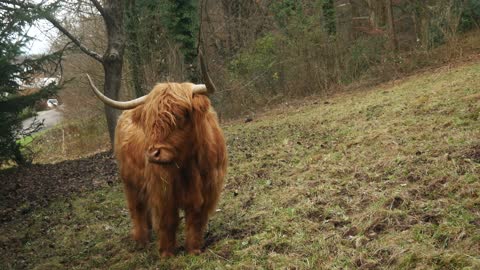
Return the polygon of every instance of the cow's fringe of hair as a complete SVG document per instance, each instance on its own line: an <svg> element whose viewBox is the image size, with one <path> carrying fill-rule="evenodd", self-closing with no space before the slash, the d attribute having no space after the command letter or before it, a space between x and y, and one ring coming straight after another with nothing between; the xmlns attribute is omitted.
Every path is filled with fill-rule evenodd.
<svg viewBox="0 0 480 270"><path fill-rule="evenodd" d="M161 84L157 84L148 97L145 103L144 114L142 117L146 126L146 134L151 137L152 141L158 141L168 136L177 125L177 119L185 117L184 116L192 111L192 86L187 84L163 83Z"/></svg>

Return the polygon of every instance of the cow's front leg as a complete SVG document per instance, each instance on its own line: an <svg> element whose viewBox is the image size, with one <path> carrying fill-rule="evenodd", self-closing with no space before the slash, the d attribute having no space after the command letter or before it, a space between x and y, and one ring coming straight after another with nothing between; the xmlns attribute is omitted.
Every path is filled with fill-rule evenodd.
<svg viewBox="0 0 480 270"><path fill-rule="evenodd" d="M158 243L160 255L162 257L170 257L174 255L175 248L176 244L176 233L179 221L178 213L178 209L174 208L168 209L162 209L162 213L159 221L158 219L157 229Z"/></svg>
<svg viewBox="0 0 480 270"><path fill-rule="evenodd" d="M131 234L136 243L142 247L146 245L149 239L148 228L148 212L144 194L141 193L133 184L129 183L125 183L124 189L127 199L129 211L133 222L133 228Z"/></svg>
<svg viewBox="0 0 480 270"><path fill-rule="evenodd" d="M186 218L186 249L189 254L197 255L201 253L201 248L203 244L203 236L208 220L208 212L204 209L197 209L191 208L185 210Z"/></svg>

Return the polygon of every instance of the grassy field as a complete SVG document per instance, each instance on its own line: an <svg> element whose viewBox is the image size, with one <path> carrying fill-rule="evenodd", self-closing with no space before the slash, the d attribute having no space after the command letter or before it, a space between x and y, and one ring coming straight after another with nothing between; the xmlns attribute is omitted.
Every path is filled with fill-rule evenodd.
<svg viewBox="0 0 480 270"><path fill-rule="evenodd" d="M205 251L201 256L187 256L183 249L183 232L181 227L177 257L165 260L160 259L154 242L143 250L135 248L128 236L131 227L121 185L117 184L95 191L57 200L48 207L17 215L0 229L1 269L27 268L32 269L480 269L480 63L451 69L445 68L372 89L340 95L324 100L311 99L304 104L281 107L249 123L228 123L224 127L228 143L230 165L224 193L218 211L209 223Z"/></svg>

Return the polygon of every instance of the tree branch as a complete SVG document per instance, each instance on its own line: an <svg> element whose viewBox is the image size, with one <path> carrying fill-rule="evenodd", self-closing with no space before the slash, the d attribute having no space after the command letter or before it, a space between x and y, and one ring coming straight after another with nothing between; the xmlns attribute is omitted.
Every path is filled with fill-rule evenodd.
<svg viewBox="0 0 480 270"><path fill-rule="evenodd" d="M17 6L34 11L42 17L50 22L54 26L62 33L68 37L71 41L79 47L81 51L93 58L103 64L103 57L99 54L89 49L84 45L74 36L65 28L46 10L42 9L40 5L36 5L28 2L22 2L14 0L0 0L0 3L4 3L12 5ZM97 1L93 0L91 1Z"/></svg>
<svg viewBox="0 0 480 270"><path fill-rule="evenodd" d="M99 54L89 49L84 45L66 29L54 18L49 14L45 14L44 17L47 20L53 25L61 32L65 35L75 44L79 47L81 51L90 56L101 63L103 63L103 57Z"/></svg>
<svg viewBox="0 0 480 270"><path fill-rule="evenodd" d="M100 3L96 0L90 0L92 3L100 13L103 18L106 18L107 15L104 9Z"/></svg>

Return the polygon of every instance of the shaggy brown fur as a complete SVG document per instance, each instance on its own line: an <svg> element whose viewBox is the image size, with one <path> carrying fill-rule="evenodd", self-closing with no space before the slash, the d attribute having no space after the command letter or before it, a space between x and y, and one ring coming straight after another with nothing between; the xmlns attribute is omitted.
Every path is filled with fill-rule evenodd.
<svg viewBox="0 0 480 270"><path fill-rule="evenodd" d="M120 117L116 128L115 153L120 166L120 173L124 184L128 205L133 223L132 237L140 244L145 245L149 238L150 215L156 232L161 256L173 256L176 244L176 232L179 221L179 210L184 209L186 220L186 250L192 254L199 254L203 243L203 235L209 216L215 208L221 192L226 171L227 161L225 141L214 111L207 96L199 94L192 94L192 84L188 83L179 84L178 83L158 84L149 94L145 103L131 110L124 111ZM152 161L147 155L153 151L157 151L156 160Z"/></svg>

